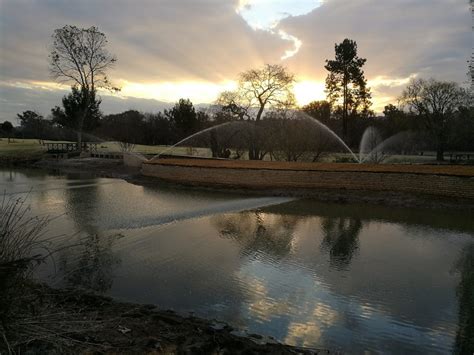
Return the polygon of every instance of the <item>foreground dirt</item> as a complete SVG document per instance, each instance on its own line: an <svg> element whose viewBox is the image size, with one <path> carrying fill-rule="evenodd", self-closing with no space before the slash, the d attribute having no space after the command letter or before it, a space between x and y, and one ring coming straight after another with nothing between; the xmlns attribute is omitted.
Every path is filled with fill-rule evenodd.
<svg viewBox="0 0 474 355"><path fill-rule="evenodd" d="M43 285L35 287L27 309L34 309L34 313L21 314L16 322L5 334L8 344L4 343L5 354L9 349L18 353L96 353L115 354L119 353L162 354L328 354L328 351L295 347L281 344L270 338L238 331L226 324L193 317L183 317L171 311L159 311L152 305L139 305L114 301L113 299L75 290L55 290ZM0 339L0 354L2 349Z"/></svg>

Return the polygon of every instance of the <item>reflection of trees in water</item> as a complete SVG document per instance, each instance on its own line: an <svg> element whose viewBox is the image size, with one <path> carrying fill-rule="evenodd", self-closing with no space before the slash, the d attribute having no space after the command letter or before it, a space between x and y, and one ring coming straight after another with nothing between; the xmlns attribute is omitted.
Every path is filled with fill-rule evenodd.
<svg viewBox="0 0 474 355"><path fill-rule="evenodd" d="M96 184L84 188L66 188L65 192L66 208L67 214L71 217L77 228L78 233L83 236L78 241L78 245L67 249L60 257L59 266L65 281L68 286L85 288L99 292L105 292L112 286L113 280L113 273L114 267L120 263L120 259L112 253L112 248L117 236L105 236L100 234L95 221L97 220L99 212L99 204L100 186L96 185L99 181L98 179L91 179L90 184ZM67 183L68 187L74 187L74 178Z"/></svg>
<svg viewBox="0 0 474 355"><path fill-rule="evenodd" d="M93 234L80 239L79 245L66 249L65 253L61 254L59 260L59 269L66 284L71 287L78 287L99 292L105 292L111 288L113 281L113 276L114 267L120 264L121 259L112 252L113 245L118 236L117 235L107 236L101 236L98 234Z"/></svg>
<svg viewBox="0 0 474 355"><path fill-rule="evenodd" d="M222 237L229 238L236 240L242 247L243 254L249 254L257 252L263 252L268 255L279 258L287 256L290 252L294 233L299 222L304 217L292 215L284 215L268 214L260 212L242 212L242 213L226 215L217 215L213 217L213 223Z"/></svg>
<svg viewBox="0 0 474 355"><path fill-rule="evenodd" d="M459 321L458 330L456 336L455 353L460 354L474 354L474 244L469 244L463 251L457 266L461 279L457 289L457 293L459 302Z"/></svg>
<svg viewBox="0 0 474 355"><path fill-rule="evenodd" d="M67 214L72 218L79 232L83 232L89 234L97 234L97 229L93 221L97 218L98 212L99 193L98 179L91 179L90 184L91 186L80 188L75 188L75 181L73 179L66 182L65 194L66 210Z"/></svg>
<svg viewBox="0 0 474 355"><path fill-rule="evenodd" d="M321 244L322 249L329 252L331 266L338 268L346 268L350 263L354 254L357 250L359 246L358 236L362 228L362 222L355 218L337 217L335 218L324 218L321 224L324 234L324 238Z"/></svg>

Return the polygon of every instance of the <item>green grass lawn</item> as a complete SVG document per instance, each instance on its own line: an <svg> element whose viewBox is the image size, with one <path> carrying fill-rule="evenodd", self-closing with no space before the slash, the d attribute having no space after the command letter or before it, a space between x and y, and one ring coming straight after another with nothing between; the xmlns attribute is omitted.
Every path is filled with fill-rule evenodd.
<svg viewBox="0 0 474 355"><path fill-rule="evenodd" d="M37 139L11 139L10 144L7 138L0 138L0 159L22 159L35 158L39 157L46 152L46 147L41 145ZM133 152L149 155L155 155L164 153L172 155L183 155L205 157L211 157L211 150L207 148L176 147L171 148L167 146L160 145L156 146L140 145L135 145ZM435 152L425 152L424 156L416 155L395 155L387 156L385 163L405 164L428 163L435 161ZM332 153L323 156L321 160L323 162L345 161L350 159L351 155L347 153ZM121 152L118 142L103 142L98 144L98 148L99 152ZM51 142L60 143L59 141L45 141L45 143ZM447 152L445 156L449 159ZM60 142L68 143L65 140Z"/></svg>
<svg viewBox="0 0 474 355"><path fill-rule="evenodd" d="M46 147L41 145L37 139L11 139L9 143L7 138L0 138L0 157L14 158L15 157L29 157L40 156L46 152ZM171 147L161 145L157 146L139 145L135 145L133 152L149 155L155 155L164 152L168 149L170 150L166 153L178 155L210 156L210 150L205 148L198 148L176 147L169 149ZM98 144L98 148L99 152L121 152L120 145L116 142L103 142ZM44 143L62 143L72 143L67 141L51 141L45 140Z"/></svg>
<svg viewBox="0 0 474 355"><path fill-rule="evenodd" d="M7 138L0 138L0 157L11 158L16 158L14 157L23 158L41 156L47 149L39 144L38 140L28 139L11 139L9 143Z"/></svg>

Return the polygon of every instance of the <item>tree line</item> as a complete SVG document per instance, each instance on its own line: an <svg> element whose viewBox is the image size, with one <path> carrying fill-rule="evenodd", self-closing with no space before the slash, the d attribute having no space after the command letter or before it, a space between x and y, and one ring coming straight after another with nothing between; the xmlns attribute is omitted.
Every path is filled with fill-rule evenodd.
<svg viewBox="0 0 474 355"><path fill-rule="evenodd" d="M282 66L269 64L242 72L239 76L237 90L222 92L208 111L197 110L189 99L180 99L171 109L156 113L144 113L132 110L110 115L103 115L100 110L101 101L96 89L119 90L108 81L107 72L116 64L117 58L108 52L106 36L95 27L81 29L74 26L65 26L54 31L52 50L49 57L51 74L56 80L71 83L71 92L63 97L61 106L54 107L48 119L30 110L17 115L21 126L14 130L4 123L0 128L5 132L27 138L92 140L103 139L121 141L125 150L134 144L171 145L194 133L212 126L234 121L251 123L237 139L235 133L213 130L210 134L210 144L213 156L228 157L230 148L238 155L238 151L245 150L249 159L263 159L266 155L287 160L297 160L311 151L316 154L310 160L316 160L321 150L335 149L325 144L325 137L301 119L301 114L314 118L341 136L347 145L357 150L362 134L368 126L377 127L384 138L406 131L416 132L416 137L411 149L436 149L438 160L442 160L446 150L474 150L474 119L472 93L455 83L421 79L411 80L396 104L386 105L383 117L376 117L371 109L371 91L367 84L363 68L367 60L359 57L357 43L349 38L335 45L335 58L326 60L325 68L328 72L326 83L327 100L313 102L302 107L297 106L293 91L295 76Z"/></svg>

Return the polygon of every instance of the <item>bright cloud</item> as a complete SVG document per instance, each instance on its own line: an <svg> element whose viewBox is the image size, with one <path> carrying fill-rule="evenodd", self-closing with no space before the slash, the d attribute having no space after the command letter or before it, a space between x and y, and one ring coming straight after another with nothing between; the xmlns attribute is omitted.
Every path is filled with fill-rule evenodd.
<svg viewBox="0 0 474 355"><path fill-rule="evenodd" d="M212 103L221 89L231 88L239 73L250 68L260 67L265 63L282 63L303 80L295 86L297 100L301 104L324 98L325 60L334 57L334 45L347 37L358 41L360 57L367 58L365 72L372 90L375 109L379 113L385 104L395 100L411 77L427 77L462 82L466 80L467 61L470 57L472 44L472 29L469 3L465 0L431 0L428 7L426 0L365 0L357 1L337 0L179 0L152 1L148 0L84 0L72 2L63 0L38 1L0 0L0 100L2 104L0 122L14 117L20 108L40 107L47 115L49 108L59 104L66 88L53 83L48 70L48 48L53 30L68 24L84 27L96 25L108 36L110 50L118 57L117 67L110 73L111 79L122 86L122 92L116 100L109 100L118 109L129 103L140 110L139 104L151 99L172 102L181 97L188 97L196 103Z"/></svg>
<svg viewBox="0 0 474 355"><path fill-rule="evenodd" d="M128 96L141 98L175 102L182 98L188 98L195 103L210 103L216 100L219 93L225 90L234 90L237 86L236 82L232 81L217 83L192 81L176 82L164 82L153 84L145 84L133 82L122 81L120 96Z"/></svg>

